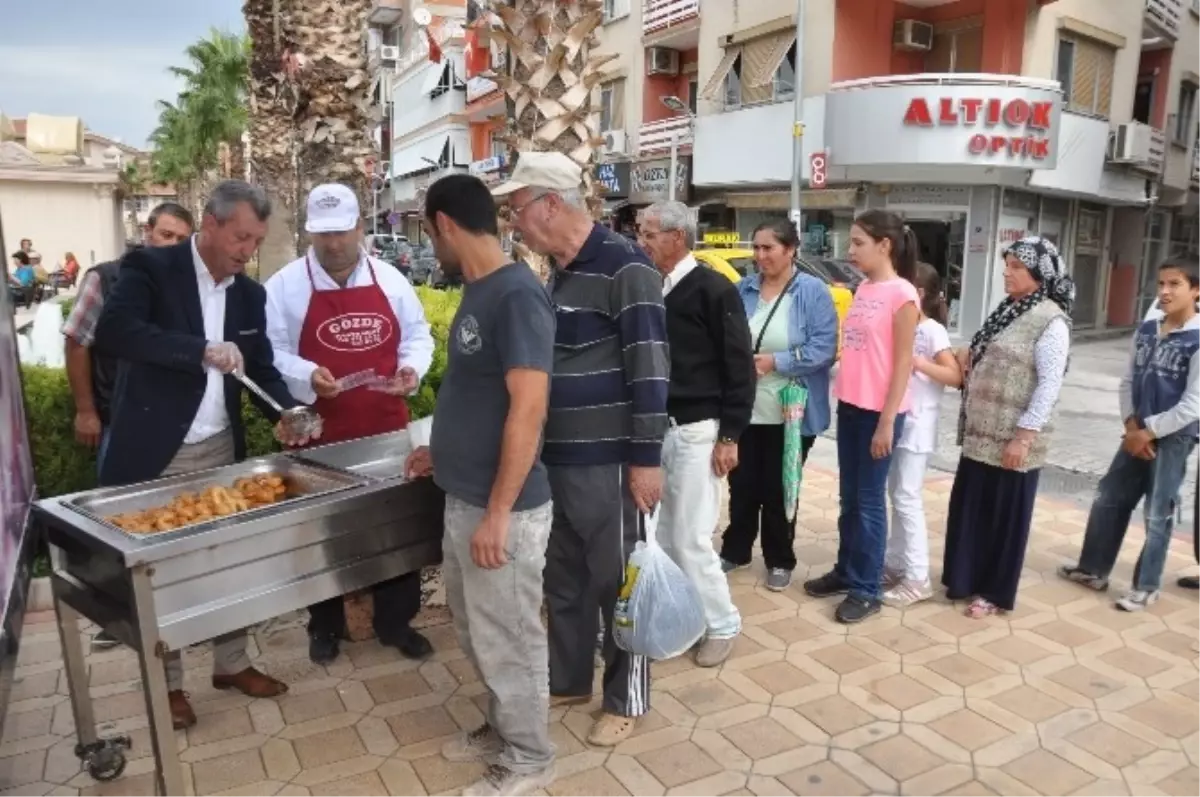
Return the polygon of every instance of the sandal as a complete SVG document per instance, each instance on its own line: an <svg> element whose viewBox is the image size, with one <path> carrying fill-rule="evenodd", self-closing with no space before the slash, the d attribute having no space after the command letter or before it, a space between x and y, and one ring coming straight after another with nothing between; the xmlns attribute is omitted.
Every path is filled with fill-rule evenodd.
<svg viewBox="0 0 1200 797"><path fill-rule="evenodd" d="M964 613L968 618L975 619L981 619L1000 614L1004 611L989 601L981 597L976 597L966 609Z"/></svg>

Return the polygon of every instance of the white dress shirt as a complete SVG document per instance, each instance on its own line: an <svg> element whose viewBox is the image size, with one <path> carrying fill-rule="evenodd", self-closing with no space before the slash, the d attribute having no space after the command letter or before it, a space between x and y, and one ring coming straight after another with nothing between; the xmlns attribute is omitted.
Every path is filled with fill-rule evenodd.
<svg viewBox="0 0 1200 797"><path fill-rule="evenodd" d="M223 342L225 338L226 291L234 283L232 276L217 284L202 260L196 245L197 237L193 236L191 240L192 257L196 274L205 338L212 343ZM210 366L206 371L206 387L196 416L184 440L184 444L195 444L208 439L230 428L230 420L226 406L224 388L224 374Z"/></svg>
<svg viewBox="0 0 1200 797"><path fill-rule="evenodd" d="M692 254L689 253L678 263L670 273L665 276L663 284L663 294L665 296L676 286L693 270L699 265Z"/></svg>
<svg viewBox="0 0 1200 797"><path fill-rule="evenodd" d="M300 337L315 283L316 290L337 290L342 289L320 265L311 247L308 253L311 264L311 283L304 256L290 263L270 278L265 284L267 333L274 350L274 365L280 371L292 395L298 401L311 405L317 398L311 386L311 378L318 365L299 356L298 351ZM422 380L430 368L434 351L434 342L419 299L409 281L393 266L374 258L362 258L344 287L356 288L371 285L371 269L366 266L369 259L376 279L398 321L400 336L398 355L399 368L412 367Z"/></svg>

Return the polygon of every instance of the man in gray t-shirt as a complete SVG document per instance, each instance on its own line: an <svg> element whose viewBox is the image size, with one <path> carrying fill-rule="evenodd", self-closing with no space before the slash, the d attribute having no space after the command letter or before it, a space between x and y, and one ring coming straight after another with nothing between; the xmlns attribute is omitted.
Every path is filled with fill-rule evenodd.
<svg viewBox="0 0 1200 797"><path fill-rule="evenodd" d="M500 246L495 204L487 188L478 178L459 174L443 178L430 187L426 196L424 225L445 272L464 276L463 299L451 326L446 367L438 395L430 447L415 450L405 469L410 478L430 475L446 493L443 573L448 602L462 650L470 657L491 694L484 725L444 745L443 756L454 762L482 760L491 764L468 794L527 794L547 786L554 777L554 749L548 734L548 645L540 613L543 596L543 571L552 518L549 483L539 457L549 397L555 330L554 315L547 292L526 264L511 262Z"/></svg>

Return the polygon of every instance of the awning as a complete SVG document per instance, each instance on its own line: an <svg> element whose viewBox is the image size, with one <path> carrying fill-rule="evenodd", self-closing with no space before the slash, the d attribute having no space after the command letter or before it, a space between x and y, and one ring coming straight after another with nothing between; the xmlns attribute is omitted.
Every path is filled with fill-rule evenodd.
<svg viewBox="0 0 1200 797"><path fill-rule="evenodd" d="M444 132L403 146L396 155L393 165L394 175L398 178L403 178L415 173L430 170L448 165L450 134Z"/></svg>
<svg viewBox="0 0 1200 797"><path fill-rule="evenodd" d="M421 93L425 95L431 94L435 90L441 85L444 79L447 88L451 85L449 71L451 68L451 60L443 56L443 61L439 64L433 64L433 68L427 68L427 71L423 78Z"/></svg>
<svg viewBox="0 0 1200 797"><path fill-rule="evenodd" d="M741 47L726 48L725 54L699 96L703 99L710 101L715 99L717 92L721 90L725 80L741 52Z"/></svg>
<svg viewBox="0 0 1200 797"><path fill-rule="evenodd" d="M768 40L746 44L746 51L753 49L756 55L761 52L761 60L749 58L749 53L744 66L744 75L748 89L769 85L796 39L794 31L775 35Z"/></svg>

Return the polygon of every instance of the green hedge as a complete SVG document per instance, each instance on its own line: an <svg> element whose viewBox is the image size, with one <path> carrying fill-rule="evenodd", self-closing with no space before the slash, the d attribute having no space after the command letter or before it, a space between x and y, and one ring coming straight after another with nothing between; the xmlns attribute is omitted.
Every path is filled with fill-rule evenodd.
<svg viewBox="0 0 1200 797"><path fill-rule="evenodd" d="M74 438L74 406L65 371L61 369L36 366L23 366L25 405L39 493L43 498L92 489L95 485L95 452L77 443ZM450 325L461 297L460 291L439 291L423 286L416 289L424 307L436 344L433 362L418 394L408 400L413 418L425 417L432 413L446 361L446 345ZM248 452L253 456L277 451L271 424L246 400L242 414L246 423ZM69 313L70 303L64 303L64 314Z"/></svg>

